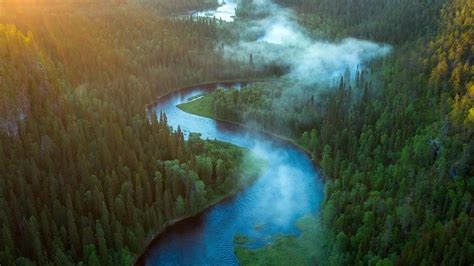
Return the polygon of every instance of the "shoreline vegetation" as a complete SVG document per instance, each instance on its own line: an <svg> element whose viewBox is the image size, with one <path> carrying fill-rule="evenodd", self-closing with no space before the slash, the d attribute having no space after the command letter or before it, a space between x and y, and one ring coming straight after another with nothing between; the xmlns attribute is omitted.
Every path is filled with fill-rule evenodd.
<svg viewBox="0 0 474 266"><path fill-rule="evenodd" d="M309 150L304 147L295 140L290 138L261 129L254 128L238 122L217 118L212 113L211 105L209 105L209 99L213 97L209 94L201 94L190 98L184 103L177 105L177 107L185 112L200 116L235 125L242 127L248 130L255 131L289 144L297 148L306 154L311 160L316 167L317 164ZM254 179L249 181L246 185L242 185L229 192L227 195L222 195L209 202L204 209L198 212L181 217L170 221L165 224L148 240L142 253L133 260L133 265L144 265L145 256L154 242L156 242L163 233L174 225L186 220L200 215L216 205L235 196L244 189L252 184L256 180L256 176ZM242 79L204 82L189 86L185 86L170 92L161 96L156 100L147 105L147 111L151 111L152 108L158 104L161 99L179 91L201 86L207 86L219 84L242 83L251 83L265 81L272 81L276 79L273 77L270 78L256 79ZM238 247L238 244L236 247L236 254L247 254L243 251L244 247ZM275 239L277 241L284 241L285 236ZM272 246L273 242L272 243L258 250L261 250ZM297 221L298 228L300 224L304 217ZM207 105L211 111L204 109ZM321 177L324 178L323 172L320 172ZM292 239L297 237L291 236ZM248 241L252 241L252 239L248 239Z"/></svg>
<svg viewBox="0 0 474 266"><path fill-rule="evenodd" d="M178 87L174 89L171 89L165 93L161 95L160 95L154 100L150 102L146 105L146 110L149 111L159 103L161 99L179 91L180 91L196 87L204 86L208 86L216 84L221 84L244 83L250 83L268 81L273 81L277 79L277 77L275 77L271 76L271 77L260 78L238 79L233 79L215 80L199 82L199 83L190 84Z"/></svg>
<svg viewBox="0 0 474 266"><path fill-rule="evenodd" d="M297 148L305 153L311 160L315 166L318 166L316 161L314 157L310 151L305 147L300 144L297 140L278 134L271 132L267 130L253 127L237 122L225 119L218 118L213 114L211 105L208 104L212 102L212 98L213 96L209 94L205 94L193 99L187 99L190 101L177 105L178 108L185 112L195 115L200 116L235 125L242 127L248 130L254 131L270 136L279 140L287 143ZM325 178L324 173L318 167L318 171L323 179Z"/></svg>
<svg viewBox="0 0 474 266"><path fill-rule="evenodd" d="M326 244L329 237L321 225L316 214L309 214L302 217L296 221L296 225L301 231L299 235L276 235L271 242L264 246L256 249L246 247L246 244L251 243L255 240L244 235L236 235L234 238L234 251L239 262L243 265L280 264L285 265L289 264L304 265L308 265L315 264L324 257L323 251L329 247ZM270 132L268 130L255 128L238 122L217 118L212 109L213 97L212 93L198 95L187 100L187 102L177 105L180 110L191 114L208 118L223 122L240 126L250 130L258 132L288 143L304 152L311 160L316 167L317 163L311 152L294 139ZM318 168L321 178L325 179L322 169ZM314 248L316 244L318 248Z"/></svg>
<svg viewBox="0 0 474 266"><path fill-rule="evenodd" d="M253 184L266 169L266 163L263 159L258 157L250 151L244 148L228 143L220 141L210 140L211 142L234 149L240 150L244 153L242 165L238 168L242 170L238 176L232 177L239 179L236 186L229 191L225 193L217 195L211 199L204 205L202 209L175 219L169 221L164 224L152 235L147 239L142 252L132 260L132 265L145 265L146 256L155 242L159 239L161 235L175 225L203 214L216 205L224 201L229 200L236 196L246 188Z"/></svg>
<svg viewBox="0 0 474 266"><path fill-rule="evenodd" d="M146 239L143 250L132 259L132 265L144 265L145 256L154 242L167 230L173 226L188 219L191 219L200 215L201 215L214 206L226 200L231 199L246 188L251 185L266 168L265 163L263 163L260 168L260 172L246 181L244 185L239 181L239 185L229 192L219 196L208 202L202 210L171 220L162 225L156 232ZM271 81L275 80L275 77L266 77L268 78L254 79L234 79L215 81L206 81L192 85L183 86L173 90L160 96L155 100L146 105L146 111L151 112L154 107L159 104L161 99L179 91L202 86L209 86L218 84L249 83L265 81ZM265 133L285 141L291 142L292 145L300 146L289 139L285 140L282 136L273 135L270 131ZM191 101L196 100L200 97L206 96L205 94L201 94L186 100ZM219 143L233 146L240 149L245 149L229 143L217 141ZM224 121L224 122L236 124L244 127L246 126L228 121ZM261 162L261 158L255 158L257 162ZM307 155L311 154L305 150L304 151Z"/></svg>
<svg viewBox="0 0 474 266"><path fill-rule="evenodd" d="M323 251L327 249L326 245L328 236L326 232L323 230L317 215L313 214L309 214L302 217L296 221L296 226L300 231L299 235L278 234L272 238L271 242L262 247L254 249L245 246L246 243L250 243L254 240L245 236L238 236L234 239L235 247L235 253L241 265L319 265L319 261L324 257Z"/></svg>

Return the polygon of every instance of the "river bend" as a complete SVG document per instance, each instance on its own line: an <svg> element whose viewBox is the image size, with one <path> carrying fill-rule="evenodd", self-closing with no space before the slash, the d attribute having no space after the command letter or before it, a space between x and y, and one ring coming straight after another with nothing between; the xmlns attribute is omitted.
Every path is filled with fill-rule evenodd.
<svg viewBox="0 0 474 266"><path fill-rule="evenodd" d="M158 113L165 112L167 116L169 125L176 129L180 126L186 137L192 132L202 133L202 138L221 140L252 150L268 161L268 168L252 185L233 197L214 206L195 217L184 220L170 227L155 239L144 255L145 265L238 265L234 250L233 237L239 233L256 240L248 246L254 248L270 244L277 234L291 234L298 235L299 231L295 226L296 220L306 214L317 213L323 197L323 182L311 159L302 151L292 145L262 134L239 126L194 115L182 111L175 106L186 101L191 97L212 91L219 87L238 88L246 84L234 83L214 84L191 87L180 90L160 99L151 110Z"/></svg>

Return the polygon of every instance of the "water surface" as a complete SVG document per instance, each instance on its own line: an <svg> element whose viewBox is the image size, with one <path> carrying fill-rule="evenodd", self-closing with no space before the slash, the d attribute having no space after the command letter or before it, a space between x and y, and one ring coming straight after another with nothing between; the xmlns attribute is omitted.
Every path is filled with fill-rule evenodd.
<svg viewBox="0 0 474 266"><path fill-rule="evenodd" d="M219 86L228 88L239 87L246 84L216 84L189 88L181 90L161 99L152 110L158 113L162 111L167 114L169 125L176 129L179 125L187 137L190 132L200 132L203 138L215 139L228 142L251 149L269 162L267 170L249 187L235 196L209 209L197 217L185 220L171 227L157 238L144 256L146 265L238 265L235 255L233 239L238 234L243 234L256 240L248 246L254 248L271 243L273 238L278 234L291 234L298 235L299 231L295 226L296 220L306 214L318 212L320 203L323 197L323 185L318 173L310 159L305 153L292 146L253 131L249 131L238 126L186 113L177 108L176 105L185 102L191 97L214 90Z"/></svg>

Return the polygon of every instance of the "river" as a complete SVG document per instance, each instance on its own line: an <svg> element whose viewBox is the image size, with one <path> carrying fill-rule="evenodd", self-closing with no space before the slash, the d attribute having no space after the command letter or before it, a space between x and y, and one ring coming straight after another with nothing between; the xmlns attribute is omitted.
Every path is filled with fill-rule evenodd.
<svg viewBox="0 0 474 266"><path fill-rule="evenodd" d="M186 101L191 97L215 90L218 86L230 89L240 88L246 84L234 83L196 86L180 90L160 99L151 110L158 113L164 111L167 115L169 125L176 129L179 125L187 137L190 131L201 133L203 138L216 139L250 149L269 162L266 171L248 188L232 197L208 209L196 217L186 219L170 227L155 239L144 255L143 260L146 265L238 265L234 250L234 236L242 234L256 240L247 245L252 249L270 244L277 234L290 234L299 235L299 230L294 226L297 219L307 214L318 212L323 196L323 182L311 159L301 150L280 140L231 124L197 116L182 111L175 106Z"/></svg>

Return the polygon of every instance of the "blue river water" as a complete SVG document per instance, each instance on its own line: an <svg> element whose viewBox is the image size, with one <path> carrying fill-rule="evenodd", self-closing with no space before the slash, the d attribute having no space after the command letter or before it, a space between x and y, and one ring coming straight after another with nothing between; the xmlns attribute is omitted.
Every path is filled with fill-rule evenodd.
<svg viewBox="0 0 474 266"><path fill-rule="evenodd" d="M250 249L270 244L277 234L300 234L294 223L305 214L318 213L320 204L323 198L323 182L315 166L307 155L295 147L272 137L231 124L197 116L183 112L176 105L187 101L191 97L214 90L218 87L237 89L245 84L229 83L198 86L183 89L160 99L151 111L159 113L166 112L169 125L176 129L179 125L186 136L191 132L201 133L203 138L225 141L252 150L267 161L268 168L253 184L233 197L214 206L195 217L184 220L170 227L155 239L143 256L143 262L147 265L239 265L234 251L234 236L242 234L256 240L249 245Z"/></svg>

